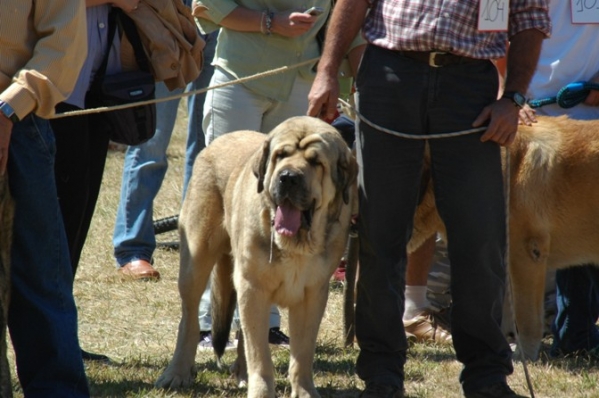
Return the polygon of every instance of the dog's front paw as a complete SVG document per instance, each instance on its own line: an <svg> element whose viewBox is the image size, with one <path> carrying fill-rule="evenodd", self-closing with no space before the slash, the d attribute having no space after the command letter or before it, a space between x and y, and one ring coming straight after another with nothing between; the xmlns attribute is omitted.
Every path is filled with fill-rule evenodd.
<svg viewBox="0 0 599 398"><path fill-rule="evenodd" d="M192 385L195 380L197 373L194 365L186 371L181 369L177 370L169 366L162 374L158 379L155 384L156 388L172 389L188 387Z"/></svg>
<svg viewBox="0 0 599 398"><path fill-rule="evenodd" d="M520 343L517 347L514 353L513 358L517 360L521 360L524 354L525 359L533 362L538 360L539 358L540 347L540 343L530 342L524 341L520 337Z"/></svg>

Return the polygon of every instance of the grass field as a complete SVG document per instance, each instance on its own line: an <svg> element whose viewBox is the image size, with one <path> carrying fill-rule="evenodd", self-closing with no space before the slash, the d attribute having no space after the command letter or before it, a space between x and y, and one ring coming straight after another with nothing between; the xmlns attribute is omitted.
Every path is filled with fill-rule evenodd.
<svg viewBox="0 0 599 398"><path fill-rule="evenodd" d="M192 388L178 391L166 391L154 389L153 384L172 356L180 314L180 302L177 289L178 255L176 251L158 250L155 254L155 265L162 275L160 282L123 282L118 278L112 253L112 234L119 194L123 157L123 153L111 152L108 157L104 181L93 222L75 281L74 293L79 310L79 333L81 345L85 350L108 355L112 360L111 364L86 363L86 368L92 395L98 397L244 397L245 390L237 387L225 369L219 369L212 353L199 350L196 358L198 373L196 382ZM319 335L314 369L316 385L323 397L357 397L364 384L354 375L354 363L358 353L358 348L343 348L342 288L332 282L331 294ZM458 379L461 366L456 360L452 348L430 345L417 344L411 347L406 368L406 392L411 398L462 397ZM527 364L535 397L599 397L599 373L597 364L587 358L549 359L545 355L539 362ZM162 188L154 204L155 219L177 214L180 203L186 120L185 113L181 107L177 127L168 153L170 166ZM288 349L274 348L273 353L277 374L277 390L280 397L288 396L291 391L285 375L289 360ZM523 364L515 361L515 372L509 379L510 385L519 393L529 395ZM22 397L13 367L14 396ZM234 361L234 353L226 353L225 362L229 364ZM283 310L283 329L286 330L286 314ZM544 343L545 353L550 341Z"/></svg>

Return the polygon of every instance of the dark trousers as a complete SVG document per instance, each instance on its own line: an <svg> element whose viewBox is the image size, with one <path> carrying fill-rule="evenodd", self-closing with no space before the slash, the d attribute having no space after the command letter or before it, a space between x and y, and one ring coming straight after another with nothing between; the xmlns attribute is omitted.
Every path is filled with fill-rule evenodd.
<svg viewBox="0 0 599 398"><path fill-rule="evenodd" d="M56 144L55 176L59 201L66 232L74 278L77 269L80 257L89 229L100 190L106 158L109 139L108 131L98 114L84 115L60 118L51 120L51 127L55 134ZM61 103L56 108L58 114L79 109L69 104Z"/></svg>
<svg viewBox="0 0 599 398"><path fill-rule="evenodd" d="M552 328L554 338L551 353L553 356L570 354L579 351L587 351L599 346L599 331L596 325L599 314L599 266L585 265L556 271L556 295L557 313Z"/></svg>
<svg viewBox="0 0 599 398"><path fill-rule="evenodd" d="M504 379L513 371L510 348L500 328L505 284L505 207L499 146L491 142L481 143L479 133L450 138L429 140L432 173L437 207L447 228L448 250L451 266L451 287L453 302L451 321L453 340L458 360L465 365L459 379L467 392ZM406 254L406 245L411 235L414 214L418 199L426 140L405 139L380 131L360 121L358 125L357 145L360 197L360 268L356 312L356 333L361 350L357 362L357 373L364 381L402 386L407 346L403 324ZM367 119L390 130L417 135L468 130L481 110L496 99L498 87L497 71L490 61L481 61L434 68L395 52L368 45L357 78L358 110Z"/></svg>

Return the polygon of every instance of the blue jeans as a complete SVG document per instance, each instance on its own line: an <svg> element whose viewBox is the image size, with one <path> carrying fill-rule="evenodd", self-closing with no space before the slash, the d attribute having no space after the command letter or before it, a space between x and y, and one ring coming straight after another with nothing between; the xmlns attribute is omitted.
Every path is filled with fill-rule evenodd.
<svg viewBox="0 0 599 398"><path fill-rule="evenodd" d="M140 259L150 261L156 246L153 225L153 201L159 191L168 167L166 154L176 119L179 100L172 100L157 103L157 125L155 136L144 144L128 147L125 157L120 198L113 237L114 253L118 266L122 266L131 261ZM184 196L191 174L195 158L204 145L204 136L202 128L202 118L205 93L189 96L188 105L188 129L183 191ZM216 42L216 33L207 35L204 53L204 68L196 80L189 85L189 90L197 90L208 86L213 72L212 59ZM183 92L179 90L169 92L163 82L156 85L156 98L163 98Z"/></svg>
<svg viewBox="0 0 599 398"><path fill-rule="evenodd" d="M551 350L551 356L567 355L579 351L588 351L599 346L599 331L596 325L599 314L599 267L586 265L556 271L556 295L557 313L552 328L554 338Z"/></svg>
<svg viewBox="0 0 599 398"><path fill-rule="evenodd" d="M451 328L457 358L464 366L460 378L464 392L470 392L506 379L512 371L511 350L500 328L505 287L505 215L500 150L498 144L480 141L480 134L470 134L457 137L428 140L431 158L430 166L438 211L447 228L448 252L451 263L451 289L453 297ZM359 165L359 208L360 269L356 307L356 333L360 349L356 367L358 376L367 382L403 386L407 344L403 323L406 258L406 246L412 232L414 213L418 202L426 141L401 138L373 128L359 120L357 127L357 157ZM367 45L356 81L358 110L364 117L385 128L404 133L423 135L468 130L482 109L496 99L498 81L496 69L490 61L479 61L437 68L372 45Z"/></svg>
<svg viewBox="0 0 599 398"><path fill-rule="evenodd" d="M89 397L89 392L77 335L77 312L72 292L73 278L69 257L69 250L58 201L54 174L55 138L48 121L31 115L13 126L9 151L8 174L11 193L15 202L11 276L12 292L8 320L8 326L15 352L18 375L25 397Z"/></svg>

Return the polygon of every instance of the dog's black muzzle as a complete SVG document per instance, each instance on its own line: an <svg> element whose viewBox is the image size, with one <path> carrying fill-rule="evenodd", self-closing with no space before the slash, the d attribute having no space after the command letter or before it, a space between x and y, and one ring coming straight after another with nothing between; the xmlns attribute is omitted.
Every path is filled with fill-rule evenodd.
<svg viewBox="0 0 599 398"><path fill-rule="evenodd" d="M287 200L299 209L304 211L312 205L309 196L308 191L303 174L292 170L287 169L280 172L277 177L277 183L274 194L275 203L279 204L286 200Z"/></svg>

